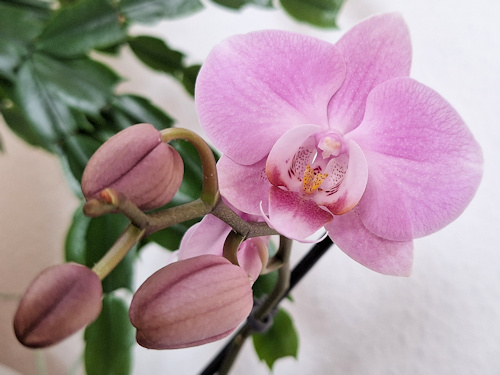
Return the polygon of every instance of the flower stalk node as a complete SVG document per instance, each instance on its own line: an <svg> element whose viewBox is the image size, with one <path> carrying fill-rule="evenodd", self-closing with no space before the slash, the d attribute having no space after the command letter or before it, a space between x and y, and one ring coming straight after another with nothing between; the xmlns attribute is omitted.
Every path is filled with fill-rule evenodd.
<svg viewBox="0 0 500 375"><path fill-rule="evenodd" d="M256 317L256 313L260 308L260 307L264 302L267 297L264 295L258 299L254 299L254 306L250 314L247 319L247 323L249 327L253 332L260 333L264 333L268 331L272 326L274 322L274 317L278 310L277 303L265 316L258 318Z"/></svg>

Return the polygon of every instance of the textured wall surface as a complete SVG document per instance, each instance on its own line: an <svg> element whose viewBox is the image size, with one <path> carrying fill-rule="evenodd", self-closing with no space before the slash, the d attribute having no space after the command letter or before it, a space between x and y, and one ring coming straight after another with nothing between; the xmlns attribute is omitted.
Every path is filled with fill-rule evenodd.
<svg viewBox="0 0 500 375"><path fill-rule="evenodd" d="M410 278L396 278L379 275L362 267L334 247L294 291L294 303L286 303L286 308L292 313L301 338L298 360L287 359L276 362L274 374L413 375L487 375L500 374L500 214L500 176L497 164L500 160L500 107L499 103L500 71L500 38L498 34L499 3L495 1L435 0L409 1L387 0L348 0L339 18L340 31L326 31L295 23L281 13L248 9L238 16L213 6L197 15L177 21L161 23L153 29L137 28L135 34L150 33L165 38L171 46L185 51L193 63L203 61L213 45L230 35L259 29L274 28L301 32L335 42L344 31L365 17L381 12L400 11L410 26L414 50L412 76L440 93L459 111L482 146L485 160L485 174L476 198L460 218L441 232L416 241L414 272ZM64 236L72 213L78 203L65 184L57 159L43 152L25 146L1 123L0 132L7 152L0 156L0 354L0 362L26 375L35 374L36 355L16 344L10 324L16 304L15 295L22 292L31 278L43 268L61 260ZM136 62L128 51L124 51L122 58L114 64L117 70L131 79L120 86L121 91L142 93L173 115L181 126L199 130L192 100L170 79L153 73ZM134 374L194 374L199 372L223 343L215 343L203 347L166 352L150 351L137 347ZM42 354L52 374L58 374L78 360L81 338L75 337ZM258 360L248 342L237 362L234 373L244 375L268 374L268 370ZM168 255L152 247L144 251L138 266L138 283L146 278ZM293 256L294 261L298 260L308 247L296 245Z"/></svg>

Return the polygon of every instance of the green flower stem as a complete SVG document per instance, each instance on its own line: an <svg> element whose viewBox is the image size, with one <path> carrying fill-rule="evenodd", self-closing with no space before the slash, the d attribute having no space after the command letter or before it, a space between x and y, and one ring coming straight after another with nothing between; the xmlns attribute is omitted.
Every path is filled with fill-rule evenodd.
<svg viewBox="0 0 500 375"><path fill-rule="evenodd" d="M211 214L215 216L226 223L230 226L237 232L244 236L245 239L256 237L275 235L279 234L275 230L271 228L264 222L248 222L244 220L229 207L221 200L220 200L211 213Z"/></svg>
<svg viewBox="0 0 500 375"><path fill-rule="evenodd" d="M148 226L146 229L146 236L176 224L189 220L201 217L209 213L213 210L212 206L201 199L198 199L192 202L189 202L179 206L173 207L153 213L148 215Z"/></svg>
<svg viewBox="0 0 500 375"><path fill-rule="evenodd" d="M233 264L239 266L237 255L238 248L245 239L244 236L232 230L228 235L224 243L223 248L223 256L227 259Z"/></svg>
<svg viewBox="0 0 500 375"><path fill-rule="evenodd" d="M180 128L168 128L160 131L162 141L167 143L176 139L182 139L191 143L196 149L201 159L203 175L203 187L201 197L202 201L214 207L220 199L216 166L216 162L212 151L206 142L199 136L195 133L189 130Z"/></svg>
<svg viewBox="0 0 500 375"><path fill-rule="evenodd" d="M126 255L131 248L144 236L145 230L139 228L134 225L130 224L104 256L96 263L92 269L98 276L102 280L111 272Z"/></svg>
<svg viewBox="0 0 500 375"><path fill-rule="evenodd" d="M279 303L286 294L289 288L290 282L290 255L293 241L290 239L280 235L280 245L278 251L283 262L283 266L278 269L278 278L274 288L272 291L259 308L254 312L254 317L259 320L264 320ZM223 361L220 366L219 375L227 375L231 368L245 341L252 333L252 330L248 324L245 324L236 335L231 344Z"/></svg>

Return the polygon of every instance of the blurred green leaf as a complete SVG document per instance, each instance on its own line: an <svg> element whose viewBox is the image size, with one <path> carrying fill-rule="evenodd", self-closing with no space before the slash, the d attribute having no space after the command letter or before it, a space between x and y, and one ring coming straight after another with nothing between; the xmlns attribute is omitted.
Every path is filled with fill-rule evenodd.
<svg viewBox="0 0 500 375"><path fill-rule="evenodd" d="M255 333L253 336L253 342L257 355L261 361L265 361L271 371L274 364L278 359L289 356L297 358L298 348L298 336L291 318L286 311L280 308L274 318L273 326L265 333Z"/></svg>
<svg viewBox="0 0 500 375"><path fill-rule="evenodd" d="M264 7L272 8L273 6L273 1L271 0L212 0L212 2L216 3L225 7L232 9L240 9L246 5L252 4L257 6Z"/></svg>
<svg viewBox="0 0 500 375"><path fill-rule="evenodd" d="M278 274L277 269L275 271L259 276L256 281L252 287L253 291L254 298L259 298L265 295L269 295L276 283Z"/></svg>
<svg viewBox="0 0 500 375"><path fill-rule="evenodd" d="M129 39L129 45L136 56L146 65L155 70L167 73L177 78L180 78L184 69L183 62L184 55L177 51L170 49L163 40L148 36L140 36Z"/></svg>
<svg viewBox="0 0 500 375"><path fill-rule="evenodd" d="M80 206L76 211L73 217L73 221L66 237L65 250L66 261L71 261L83 264L89 267L93 267L95 263L99 261L119 237L128 224L128 220L124 216L116 214L105 215L97 218L89 218L83 215L82 209ZM120 288L126 288L132 291L133 277L133 264L135 257L135 251L133 248L120 263L103 281L103 288L104 292L111 292Z"/></svg>
<svg viewBox="0 0 500 375"><path fill-rule="evenodd" d="M37 6L28 6L19 1L7 2L3 0L0 3L0 34L4 42L15 41L21 43L25 43L30 42L36 38L41 32L44 26L44 23L50 14L51 12L49 8L45 9ZM33 4L42 4L42 2L33 2ZM48 4L44 2L43 4Z"/></svg>
<svg viewBox="0 0 500 375"><path fill-rule="evenodd" d="M189 201L199 198L201 194L203 177L202 179L202 172L201 161L195 148L191 143L181 140L177 140L170 143L170 145L176 149L182 157L184 164L184 174L183 181L179 190Z"/></svg>
<svg viewBox="0 0 500 375"><path fill-rule="evenodd" d="M201 67L201 65L193 65L185 68L183 72L182 83L187 92L193 96L194 96L195 90L195 85L197 76Z"/></svg>
<svg viewBox="0 0 500 375"><path fill-rule="evenodd" d="M124 115L127 120L126 127L139 123L149 123L156 127L159 130L171 127L173 124L173 119L160 109L153 104L148 99L134 95L120 95L113 98L111 102L111 109Z"/></svg>
<svg viewBox="0 0 500 375"><path fill-rule="evenodd" d="M110 47L126 38L126 31L120 21L120 17L118 11L108 1L98 0L80 0L74 5L62 8L48 24L40 36L36 45L38 49L53 55L64 57L73 57L85 54L92 49Z"/></svg>
<svg viewBox="0 0 500 375"><path fill-rule="evenodd" d="M41 53L34 53L29 62L35 79L52 96L71 107L75 108L87 113L97 113L107 102L112 96L114 88L120 79L112 70L105 65L85 57L68 60L59 60Z"/></svg>
<svg viewBox="0 0 500 375"><path fill-rule="evenodd" d="M202 9L203 7L202 3L198 0L121 0L119 3L119 7L125 16L128 22L149 23L155 23L165 18L170 19L184 16Z"/></svg>
<svg viewBox="0 0 500 375"><path fill-rule="evenodd" d="M74 177L77 181L81 181L84 170L90 158L101 145L101 143L90 137L84 134L73 134L75 135L70 135L64 138L59 154L63 157L67 158L69 168Z"/></svg>
<svg viewBox="0 0 500 375"><path fill-rule="evenodd" d="M131 374L133 357L132 348L134 344L134 339L135 331L128 318L128 305L121 299L112 295L106 295L103 300L103 308L101 313L96 321L86 328L84 336L86 345L84 355L85 366L87 375L126 375Z"/></svg>
<svg viewBox="0 0 500 375"><path fill-rule="evenodd" d="M31 43L40 33L44 25L37 11L32 11L28 8L24 7L19 4L0 2L0 34L1 38L0 49L0 76L8 77L11 81L15 79L15 69L29 52Z"/></svg>
<svg viewBox="0 0 500 375"><path fill-rule="evenodd" d="M39 20L45 20L49 18L52 12L52 3L44 0L0 0L0 2L2 5L14 7L18 9L23 11L24 13L36 16Z"/></svg>
<svg viewBox="0 0 500 375"><path fill-rule="evenodd" d="M19 137L32 146L50 148L50 147L41 140L38 132L28 120L18 107L8 99L4 99L2 102L6 104L0 104L0 111L8 127Z"/></svg>
<svg viewBox="0 0 500 375"><path fill-rule="evenodd" d="M327 28L337 28L336 20L339 12L345 0L279 0L284 9L294 18L299 21L305 22L317 26Z"/></svg>
<svg viewBox="0 0 500 375"><path fill-rule="evenodd" d="M84 215L82 206L79 206L74 213L71 225L67 233L65 241L65 260L68 262L74 262L85 265L87 264L86 255L87 247L86 236L91 219L91 218Z"/></svg>
<svg viewBox="0 0 500 375"><path fill-rule="evenodd" d="M27 135L29 136L22 139L29 140L31 144L37 144L42 146L46 149L55 152L55 145L65 134L69 134L75 131L77 127L69 108L58 100L41 79L35 64L31 59L22 65L18 73L17 80L15 83L15 92L18 104L22 114L30 125L30 130L19 130L15 133ZM19 126L27 126L22 121Z"/></svg>

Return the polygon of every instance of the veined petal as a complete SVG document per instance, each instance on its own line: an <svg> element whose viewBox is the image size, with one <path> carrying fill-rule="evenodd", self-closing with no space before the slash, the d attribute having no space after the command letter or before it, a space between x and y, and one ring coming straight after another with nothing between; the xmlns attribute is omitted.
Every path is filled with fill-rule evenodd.
<svg viewBox="0 0 500 375"><path fill-rule="evenodd" d="M408 276L411 274L413 258L413 241L391 241L377 236L366 228L361 221L358 215L357 208L341 216L335 216L334 220L325 226L329 235L339 248L350 257L364 266L370 269L383 274L397 276Z"/></svg>
<svg viewBox="0 0 500 375"><path fill-rule="evenodd" d="M343 36L336 44L346 63L346 77L342 86L333 97L328 106L328 111L330 127L338 129L346 133L358 126L362 120L367 96L375 86L389 79L402 76L408 76L410 72L411 60L411 44L408 27L399 13L389 13L371 17L356 25Z"/></svg>
<svg viewBox="0 0 500 375"><path fill-rule="evenodd" d="M323 205L331 212L336 215L341 215L353 209L359 202L365 190L368 178L368 166L362 150L352 139L349 143L349 162L346 173L336 193L330 195L325 191L319 192L315 194L315 200L318 205Z"/></svg>
<svg viewBox="0 0 500 375"><path fill-rule="evenodd" d="M267 204L269 191L271 185L266 175L265 167L266 165L266 158L252 165L242 165L235 162L223 154L218 162L217 167L221 195L225 197L229 203L239 210L252 215L261 215L260 202L264 203L264 212L268 212Z"/></svg>
<svg viewBox="0 0 500 375"><path fill-rule="evenodd" d="M267 263L267 259L269 238L255 237L244 241L240 246L237 256L239 265L248 273L251 279L252 283L256 281L260 274L263 268L263 261ZM266 259L261 258L265 255Z"/></svg>
<svg viewBox="0 0 500 375"><path fill-rule="evenodd" d="M314 138L308 138L322 129L318 126L314 125L302 125L286 132L274 145L267 159L266 168L267 177L272 185L279 186L284 186L292 190L300 190L301 182L297 179L302 177L307 164L310 164L316 153L316 142Z"/></svg>
<svg viewBox="0 0 500 375"><path fill-rule="evenodd" d="M178 253L178 259L179 261L207 254L222 256L224 243L228 235L231 231L231 227L223 221L212 215L206 215L200 222L190 227L186 232L181 242ZM260 238L247 239L241 244L237 255L240 266L248 273L252 280L252 284L257 279L262 269L263 263L261 255L267 253L267 245L268 239Z"/></svg>
<svg viewBox="0 0 500 375"><path fill-rule="evenodd" d="M361 125L345 137L355 140L364 151L369 166L369 177L367 187L359 206L360 218L368 230L383 238L401 241L427 235L440 229L458 217L470 202L478 187L482 174L482 155L480 147L458 114L444 99L431 89L409 78L397 78L377 86L368 97L365 116Z"/></svg>
<svg viewBox="0 0 500 375"><path fill-rule="evenodd" d="M182 260L202 255L210 254L222 256L223 245L227 236L231 232L231 227L221 220L212 215L206 215L200 222L190 227L183 237L179 249L178 256L178 260Z"/></svg>
<svg viewBox="0 0 500 375"><path fill-rule="evenodd" d="M296 126L306 123L312 123L327 127L327 117L326 108L330 99L343 82L345 74L344 62L336 47L326 42L307 36L274 30L267 30L232 37L222 42L212 50L201 69L196 82L195 97L196 106L202 127L215 146L237 163L251 165L263 159L269 152L276 140L286 131Z"/></svg>
<svg viewBox="0 0 500 375"><path fill-rule="evenodd" d="M269 218L266 220L271 227L286 237L300 241L304 241L308 237L312 235L322 227L332 220L333 216L325 210L321 209L312 199L304 199L297 193L283 190L277 187L273 186L270 191L269 196Z"/></svg>

